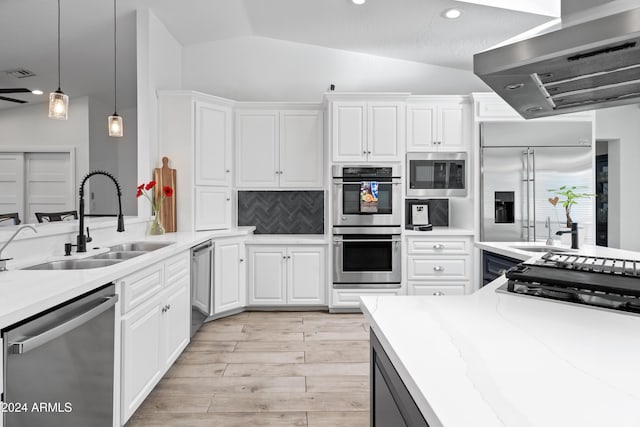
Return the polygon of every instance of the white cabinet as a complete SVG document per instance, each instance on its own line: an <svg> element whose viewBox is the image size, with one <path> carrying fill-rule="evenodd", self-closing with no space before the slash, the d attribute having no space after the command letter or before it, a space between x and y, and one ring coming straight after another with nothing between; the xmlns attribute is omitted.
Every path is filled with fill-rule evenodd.
<svg viewBox="0 0 640 427"><path fill-rule="evenodd" d="M216 241L215 251L214 284L214 312L217 314L230 310L246 306L246 277L245 246L243 240L237 239Z"/></svg>
<svg viewBox="0 0 640 427"><path fill-rule="evenodd" d="M3 395L3 386L4 382L3 380L4 370L3 351L0 351L0 395ZM3 427L3 418L4 418L2 414L0 414L0 427ZM1 337L0 340L0 348L3 348L3 341ZM0 400L1 403L4 400Z"/></svg>
<svg viewBox="0 0 640 427"><path fill-rule="evenodd" d="M238 154L237 159L238 164L237 183L240 188L321 188L323 184L323 112L315 110L261 110L259 111L237 111L236 116L236 137Z"/></svg>
<svg viewBox="0 0 640 427"><path fill-rule="evenodd" d="M322 246L307 245L291 246L280 246L252 245L248 249L249 265L248 271L249 305L256 305L321 305L325 304L326 282L326 248Z"/></svg>
<svg viewBox="0 0 640 427"><path fill-rule="evenodd" d="M123 309L125 312L121 318L121 414L121 422L123 426L188 344L190 335L190 312L191 308L189 290L189 253L185 252L117 281L124 299Z"/></svg>
<svg viewBox="0 0 640 427"><path fill-rule="evenodd" d="M402 159L402 140L404 133L404 103L392 101L336 101L331 103L332 121L332 159L336 162L355 162L398 161Z"/></svg>
<svg viewBox="0 0 640 427"><path fill-rule="evenodd" d="M444 151L450 150L454 151L468 149L470 134L470 105L457 97L456 100L449 101L409 103L407 107L407 152L435 150Z"/></svg>
<svg viewBox="0 0 640 427"><path fill-rule="evenodd" d="M230 108L200 101L195 101L195 185L231 186L232 144L232 116Z"/></svg>
<svg viewBox="0 0 640 427"><path fill-rule="evenodd" d="M195 188L195 222L194 227L196 231L202 230L223 229L231 228L232 218L232 193L230 189L218 187L206 187L200 186Z"/></svg>

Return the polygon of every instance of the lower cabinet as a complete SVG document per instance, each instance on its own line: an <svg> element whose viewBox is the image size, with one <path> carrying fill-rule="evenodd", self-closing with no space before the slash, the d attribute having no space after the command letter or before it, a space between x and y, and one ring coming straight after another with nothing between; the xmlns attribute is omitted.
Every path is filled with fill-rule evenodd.
<svg viewBox="0 0 640 427"><path fill-rule="evenodd" d="M231 189L223 187L212 187L198 186L195 190L195 204L196 208L195 215L195 231L203 230L224 229L231 228L232 216L232 194Z"/></svg>
<svg viewBox="0 0 640 427"><path fill-rule="evenodd" d="M188 344L190 335L189 255L185 252L130 276L121 279L116 282L122 287L123 300L127 301L127 295L142 282L147 289L160 289L153 294L147 294L147 298L130 307L121 317L122 344L121 349L121 424L124 425ZM160 269L163 274L155 274ZM152 284L150 277L156 278ZM146 274L146 270L154 274Z"/></svg>
<svg viewBox="0 0 640 427"><path fill-rule="evenodd" d="M429 426L385 352L375 334L371 331L370 339L371 347L371 404L370 415L371 419L370 426L375 427L425 427Z"/></svg>
<svg viewBox="0 0 640 427"><path fill-rule="evenodd" d="M282 246L251 245L248 250L249 266L248 271L249 305L271 305L275 304L284 305L326 305L326 247L310 245Z"/></svg>
<svg viewBox="0 0 640 427"><path fill-rule="evenodd" d="M214 310L215 314L246 306L246 285L245 250L244 239L231 239L229 240L216 240L215 253L214 280Z"/></svg>

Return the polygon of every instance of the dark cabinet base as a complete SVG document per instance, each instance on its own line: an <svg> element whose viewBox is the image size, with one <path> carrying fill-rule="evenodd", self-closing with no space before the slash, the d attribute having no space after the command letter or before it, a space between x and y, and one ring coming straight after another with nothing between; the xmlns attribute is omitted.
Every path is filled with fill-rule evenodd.
<svg viewBox="0 0 640 427"><path fill-rule="evenodd" d="M516 259L490 252L485 250L482 254L483 271L482 275L483 281L482 287L486 285L500 276L508 269L522 262L522 261Z"/></svg>
<svg viewBox="0 0 640 427"><path fill-rule="evenodd" d="M430 427L423 416L382 347L372 329L370 334L371 352L371 427Z"/></svg>

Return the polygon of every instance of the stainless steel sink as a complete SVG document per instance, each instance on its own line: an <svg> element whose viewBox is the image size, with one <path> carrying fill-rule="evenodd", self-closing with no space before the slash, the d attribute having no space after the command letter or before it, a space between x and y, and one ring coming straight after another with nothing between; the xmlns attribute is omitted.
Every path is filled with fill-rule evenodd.
<svg viewBox="0 0 640 427"><path fill-rule="evenodd" d="M117 245L110 247L110 252L136 252L140 251L145 252L153 251L173 244L169 242L131 242Z"/></svg>
<svg viewBox="0 0 640 427"><path fill-rule="evenodd" d="M510 246L511 248L524 251L531 252L569 252L573 250L569 249L561 248L553 246Z"/></svg>
<svg viewBox="0 0 640 427"><path fill-rule="evenodd" d="M100 259L87 258L83 259L65 260L48 262L25 268L25 270L69 270L92 269L110 266L120 262L123 260L107 259Z"/></svg>
<svg viewBox="0 0 640 427"><path fill-rule="evenodd" d="M139 256L143 255L147 253L147 251L113 251L90 257L90 259L103 260L101 259L108 260L127 260Z"/></svg>

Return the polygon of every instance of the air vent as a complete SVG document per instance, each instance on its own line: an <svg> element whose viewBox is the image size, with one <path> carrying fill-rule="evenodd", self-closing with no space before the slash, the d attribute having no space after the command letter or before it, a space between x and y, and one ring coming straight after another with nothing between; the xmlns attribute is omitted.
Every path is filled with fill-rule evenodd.
<svg viewBox="0 0 640 427"><path fill-rule="evenodd" d="M5 71L6 74L12 77L14 77L20 79L32 77L37 75L35 73L27 69L12 69L14 70L9 70Z"/></svg>

